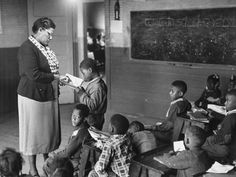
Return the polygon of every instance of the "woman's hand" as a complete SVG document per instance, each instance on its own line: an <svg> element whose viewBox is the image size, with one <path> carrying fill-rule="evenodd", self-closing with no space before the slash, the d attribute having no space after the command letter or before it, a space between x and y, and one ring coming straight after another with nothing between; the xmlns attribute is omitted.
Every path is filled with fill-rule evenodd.
<svg viewBox="0 0 236 177"><path fill-rule="evenodd" d="M54 75L54 79L59 81L59 85L62 86L63 86L67 83L69 83L68 77L63 75L55 74Z"/></svg>
<svg viewBox="0 0 236 177"><path fill-rule="evenodd" d="M55 80L59 80L60 79L60 75L58 74L54 74L54 78Z"/></svg>

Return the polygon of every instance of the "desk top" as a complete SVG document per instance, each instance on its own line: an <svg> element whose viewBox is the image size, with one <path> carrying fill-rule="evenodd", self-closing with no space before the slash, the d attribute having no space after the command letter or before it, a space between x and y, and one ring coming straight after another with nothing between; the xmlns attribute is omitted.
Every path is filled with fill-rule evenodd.
<svg viewBox="0 0 236 177"><path fill-rule="evenodd" d="M173 146L169 144L170 145L165 145L159 146L159 147L155 149L144 153L138 156L135 156L132 161L132 163L135 163L141 166L152 170L162 174L167 173L169 171L171 171L171 169L165 166L157 161L153 159L155 157L163 154L164 153L168 152L173 149Z"/></svg>

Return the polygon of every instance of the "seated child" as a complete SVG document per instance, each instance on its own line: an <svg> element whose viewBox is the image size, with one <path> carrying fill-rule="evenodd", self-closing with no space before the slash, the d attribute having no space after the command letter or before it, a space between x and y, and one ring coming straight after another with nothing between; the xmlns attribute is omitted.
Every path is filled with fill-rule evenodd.
<svg viewBox="0 0 236 177"><path fill-rule="evenodd" d="M226 100L225 104L227 113L223 121L219 124L218 129L215 133L214 135L208 137L206 141L203 146L203 148L207 151L210 156L224 160L228 158L228 156L230 161L236 159L236 150L235 152L236 146L236 89L233 89L226 94Z"/></svg>
<svg viewBox="0 0 236 177"><path fill-rule="evenodd" d="M215 104L220 105L221 101L221 92L219 88L220 84L220 78L218 74L211 74L213 75L209 75L207 79L206 87L203 92L199 99L195 102L195 105L200 108L207 109L207 105L210 104Z"/></svg>
<svg viewBox="0 0 236 177"><path fill-rule="evenodd" d="M186 129L184 141L186 148L186 150L179 152L178 151L176 155L172 152L162 155L164 156L156 157L155 160L156 160L170 168L173 168L178 170L177 175L179 177L191 177L191 176L205 172L210 168L212 163L206 152L201 149L202 144L204 143L206 139L205 132L204 130L197 126L191 126Z"/></svg>
<svg viewBox="0 0 236 177"><path fill-rule="evenodd" d="M106 111L107 107L107 87L105 83L99 75L97 66L95 60L91 59L87 58L89 59L84 59L80 64L80 69L83 76L83 78L85 82L83 82L81 87L76 90L79 100L80 103L85 104L89 107L90 112L89 116L89 120L90 126L94 126L96 128L100 130L102 130L102 129L104 122L104 115Z"/></svg>
<svg viewBox="0 0 236 177"><path fill-rule="evenodd" d="M109 131L111 135L104 144L101 155L95 165L94 170L91 171L88 176L90 177L101 176L114 176L116 175L120 177L125 177L129 176L129 168L131 160L132 154L131 143L127 135L126 134L127 131L129 126L129 122L126 117L123 116L119 114L116 114L111 117L109 125Z"/></svg>
<svg viewBox="0 0 236 177"><path fill-rule="evenodd" d="M232 89L236 89L236 76L235 75L231 75L229 83L227 90L228 92L232 90Z"/></svg>
<svg viewBox="0 0 236 177"><path fill-rule="evenodd" d="M183 81L179 80L175 80L171 85L172 86L170 91L169 93L171 100L170 106L166 114L166 118L162 124L157 126L156 127L156 131L153 132L157 139L160 139L166 141L171 141L172 139L174 123L177 116L178 117L184 116L188 113L186 112L191 110L191 106L190 102L186 99L184 97L185 92L186 94L187 88L187 84Z"/></svg>
<svg viewBox="0 0 236 177"><path fill-rule="evenodd" d="M20 175L22 169L22 165L24 161L20 153L15 151L14 149L10 148L6 148L0 155L0 176L3 177L24 177L22 176L27 177L27 175Z"/></svg>
<svg viewBox="0 0 236 177"><path fill-rule="evenodd" d="M47 177L57 176L61 175L66 174L66 177L73 177L73 175L74 169L72 164L69 158L54 156L50 156L45 162L43 166L43 170L46 176Z"/></svg>
<svg viewBox="0 0 236 177"><path fill-rule="evenodd" d="M72 134L69 138L68 143L65 148L61 151L56 153L57 154L52 154L52 155L60 157L66 157L70 159L71 159L72 162L75 169L78 166L80 158L80 154L82 147L83 142L89 137L88 128L89 127L85 119L88 115L89 113L89 109L86 105L82 104L78 104L74 107L71 118L72 124L72 125L74 128L74 130Z"/></svg>
<svg viewBox="0 0 236 177"><path fill-rule="evenodd" d="M129 126L128 133L131 137L131 141L134 149L137 154L143 153L151 150L157 148L157 145L155 137L152 132L145 130L144 131L144 126L141 122L137 121L133 121Z"/></svg>

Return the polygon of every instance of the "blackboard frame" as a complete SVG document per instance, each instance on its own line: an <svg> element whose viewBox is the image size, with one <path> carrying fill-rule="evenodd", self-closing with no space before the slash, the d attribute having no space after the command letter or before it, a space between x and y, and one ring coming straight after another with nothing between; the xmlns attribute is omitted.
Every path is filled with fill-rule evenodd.
<svg viewBox="0 0 236 177"><path fill-rule="evenodd" d="M145 17L148 13L154 13L154 15L159 13L162 14L174 12L175 13L193 13L204 12L204 13L212 18L216 13L223 10L225 14L223 14L223 17L228 17L226 16L233 12L234 10L234 17L233 21L229 21L232 23L228 24L223 23L223 27L214 26L217 30L221 28L225 28L229 29L230 28L236 31L236 11L236 7L231 7L227 8L221 8L199 9L194 9L172 10L158 10L154 11L154 10L149 11L149 10L130 11L130 25L131 29L130 42L131 45L130 50L130 58L131 60L136 62L162 64L167 64L173 66L181 66L195 68L203 68L201 67L208 68L213 68L211 67L222 69L236 70L236 32L234 33L233 34L234 40L235 42L232 51L233 49L234 55L232 56L235 56L233 59L234 63L215 63L207 62L203 63L203 62L182 61L171 60L147 59L140 57L142 58L136 58L133 54L133 47L134 45L133 40L134 40L133 36L135 33L135 31L133 31L133 27L134 23L133 20L132 13L139 13ZM148 20L145 19L147 23L145 24L152 23L157 26L153 26L159 28L160 27L158 23L160 20L159 21L153 18L153 14L149 18L148 16ZM144 32L142 27L141 30L145 35L145 30ZM220 25L219 20L217 25ZM142 37L139 39L143 40ZM230 12L230 13L226 13L226 12ZM139 24L140 26L140 22L139 20ZM137 24L136 27L138 26Z"/></svg>

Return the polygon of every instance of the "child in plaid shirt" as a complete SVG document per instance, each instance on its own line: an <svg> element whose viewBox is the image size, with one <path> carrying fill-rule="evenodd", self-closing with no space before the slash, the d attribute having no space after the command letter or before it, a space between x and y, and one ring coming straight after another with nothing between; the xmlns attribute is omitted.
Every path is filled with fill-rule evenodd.
<svg viewBox="0 0 236 177"><path fill-rule="evenodd" d="M95 165L94 170L90 172L88 176L91 177L104 177L111 176L128 177L129 175L129 170L130 162L132 155L131 143L126 133L128 129L129 125L129 121L123 116L119 114L116 114L111 117L109 127L109 131L111 135L107 140L105 143L100 156L99 159Z"/></svg>

